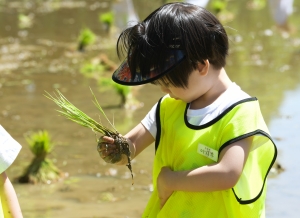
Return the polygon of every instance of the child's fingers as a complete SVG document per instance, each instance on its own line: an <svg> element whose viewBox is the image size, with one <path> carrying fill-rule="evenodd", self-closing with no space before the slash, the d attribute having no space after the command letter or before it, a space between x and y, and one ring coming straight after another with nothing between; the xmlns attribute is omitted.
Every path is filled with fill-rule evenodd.
<svg viewBox="0 0 300 218"><path fill-rule="evenodd" d="M102 146L100 146L100 150L98 147L98 151L102 153L100 154L105 157L110 155L113 154L119 153L119 148L118 150L114 144L102 144Z"/></svg>
<svg viewBox="0 0 300 218"><path fill-rule="evenodd" d="M110 144L106 142L99 142L98 145L97 149L100 156L105 162L110 163L115 163L119 160L121 156L120 151L115 144Z"/></svg>
<svg viewBox="0 0 300 218"><path fill-rule="evenodd" d="M99 149L102 151L106 151L110 150L108 151L116 149L118 147L114 144L112 144L105 142L101 142L99 143L98 144L98 148L99 146L98 150Z"/></svg>
<svg viewBox="0 0 300 218"><path fill-rule="evenodd" d="M108 163L112 163L112 164L117 162L121 160L121 154L117 152L109 151L101 151L103 152L99 152L100 156L104 161Z"/></svg>
<svg viewBox="0 0 300 218"><path fill-rule="evenodd" d="M99 143L105 142L108 143L113 144L114 143L114 139L110 137L106 136L101 136L99 139Z"/></svg>

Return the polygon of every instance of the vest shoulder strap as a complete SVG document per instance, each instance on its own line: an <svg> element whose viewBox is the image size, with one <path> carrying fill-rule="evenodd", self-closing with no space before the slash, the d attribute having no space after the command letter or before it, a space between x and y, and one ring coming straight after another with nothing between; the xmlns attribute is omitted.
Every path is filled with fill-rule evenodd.
<svg viewBox="0 0 300 218"><path fill-rule="evenodd" d="M163 98L164 97L161 97L158 102L157 105L156 112L155 116L156 120L157 131L155 143L155 154L156 152L157 151L160 139L161 131L160 115L160 108L161 102Z"/></svg>

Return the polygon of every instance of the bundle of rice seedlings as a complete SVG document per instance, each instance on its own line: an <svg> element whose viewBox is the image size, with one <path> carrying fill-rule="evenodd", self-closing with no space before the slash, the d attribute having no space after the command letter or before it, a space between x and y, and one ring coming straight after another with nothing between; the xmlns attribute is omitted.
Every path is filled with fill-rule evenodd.
<svg viewBox="0 0 300 218"><path fill-rule="evenodd" d="M27 168L24 174L18 179L20 183L50 183L54 181L57 181L63 177L63 173L55 166L51 160L45 157L53 150L54 146L51 140L49 133L45 130L41 131L34 132L29 135L25 135L25 138L28 144L30 149L35 156L31 163Z"/></svg>
<svg viewBox="0 0 300 218"><path fill-rule="evenodd" d="M100 111L105 118L109 123L112 126L113 130L110 129L104 126L87 115L75 106L69 101L63 95L57 88L56 91L58 93L53 96L47 92L46 97L51 100L63 110L58 110L59 113L68 119L82 126L90 128L93 132L102 134L101 135L110 137L114 139L114 144L116 145L119 152L118 154L114 154L113 158L110 161L110 163L116 163L122 159L122 155L126 155L128 161L127 166L131 173L132 179L133 182L133 176L132 171L129 145L126 139L120 135L114 126L109 120L97 100L92 90L91 90L94 100L93 102ZM97 141L97 150L100 155L101 149L101 142L100 137Z"/></svg>

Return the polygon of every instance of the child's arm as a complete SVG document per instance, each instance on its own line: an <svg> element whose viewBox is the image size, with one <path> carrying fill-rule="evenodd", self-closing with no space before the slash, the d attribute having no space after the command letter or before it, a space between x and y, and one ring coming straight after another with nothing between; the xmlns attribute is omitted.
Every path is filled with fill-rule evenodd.
<svg viewBox="0 0 300 218"><path fill-rule="evenodd" d="M149 131L140 123L124 136L127 140L130 146L131 155L131 159L133 159L155 140ZM101 157L105 160L106 157L113 154L115 152L115 148L116 148L113 144L115 139L105 136L102 139L102 148ZM116 164L121 165L126 165L128 162L127 158L124 154L122 160L116 163ZM109 144L109 148L107 150L105 146L106 142L107 143Z"/></svg>
<svg viewBox="0 0 300 218"><path fill-rule="evenodd" d="M0 190L1 202L4 215L5 218L23 218L20 206L17 198L16 193L11 182L7 176L5 172L4 172L0 174Z"/></svg>
<svg viewBox="0 0 300 218"><path fill-rule="evenodd" d="M237 182L242 172L248 156L252 142L252 138L248 138L236 142L228 146L222 151L220 155L219 162L217 163L201 167L193 170L181 171L173 171L167 167L162 168L157 180L158 191L161 202L162 207L174 190L175 191L198 192L207 192L223 190L229 189L233 187Z"/></svg>

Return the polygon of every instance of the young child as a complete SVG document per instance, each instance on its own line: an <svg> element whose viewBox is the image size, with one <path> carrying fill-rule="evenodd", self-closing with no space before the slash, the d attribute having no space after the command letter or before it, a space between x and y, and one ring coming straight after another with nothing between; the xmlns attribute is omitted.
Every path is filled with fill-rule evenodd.
<svg viewBox="0 0 300 218"><path fill-rule="evenodd" d="M0 218L23 218L19 203L13 186L6 174L5 171L13 162L17 156L22 146L17 142L6 132L4 128L0 124Z"/></svg>
<svg viewBox="0 0 300 218"><path fill-rule="evenodd" d="M153 192L142 217L175 217L252 218L265 217L266 182L267 176L276 158L277 152L261 113L258 100L242 91L240 87L229 79L224 68L228 51L228 39L225 30L215 16L205 9L188 3L171 3L163 6L154 11L142 22L123 31L117 41L118 55L125 50L128 57L113 74L113 80L119 84L128 85L137 85L151 83L158 85L167 94L161 98L142 121L125 136L129 141L132 159L154 142L156 152L153 169ZM111 163L118 151L112 138L103 137L100 146L100 155L106 162ZM124 156L117 164L126 164L128 159Z"/></svg>

